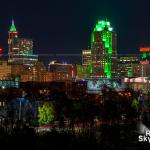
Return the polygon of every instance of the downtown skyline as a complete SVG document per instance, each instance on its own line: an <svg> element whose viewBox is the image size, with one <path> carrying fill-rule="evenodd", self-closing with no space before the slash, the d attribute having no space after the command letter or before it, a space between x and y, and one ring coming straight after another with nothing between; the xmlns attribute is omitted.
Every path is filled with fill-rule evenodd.
<svg viewBox="0 0 150 150"><path fill-rule="evenodd" d="M60 2L59 1L53 2L46 1L42 3L36 2L36 4L34 0L30 1L26 1L23 5L19 0L15 0L12 2L8 0L2 3L2 7L0 11L0 30L0 46L4 48L4 53L7 54L8 50L7 40L8 36L7 32L11 23L11 19L14 18L17 30L21 36L33 39L34 45L34 54L43 54L43 58L49 56L44 56L44 54L63 54L67 53L72 54L81 54L82 49L87 49L90 44L90 40L92 31L98 19L103 19L107 18L111 22L115 32L117 33L117 49L119 54L126 53L138 53L139 48L143 46L149 46L150 33L149 28L150 22L148 19L149 12L148 11L149 2L145 3L144 2L133 1L131 2L127 1L115 2L111 0L106 2L96 0L91 2L82 0L82 2L76 1L69 1L65 0ZM65 56L63 60L69 62L73 60ZM71 63L81 62L81 57L79 58L75 57L76 61ZM55 59L55 55L50 57ZM47 58L46 63L50 60Z"/></svg>

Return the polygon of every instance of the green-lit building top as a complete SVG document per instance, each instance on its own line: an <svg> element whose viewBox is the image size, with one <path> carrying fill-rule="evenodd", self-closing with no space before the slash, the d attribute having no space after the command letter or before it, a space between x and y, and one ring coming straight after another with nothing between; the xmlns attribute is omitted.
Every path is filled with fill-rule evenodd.
<svg viewBox="0 0 150 150"><path fill-rule="evenodd" d="M12 20L12 23L9 30L11 32L16 32L17 31L14 23L14 20Z"/></svg>
<svg viewBox="0 0 150 150"><path fill-rule="evenodd" d="M94 29L94 31L101 31L105 29L107 27L109 31L112 31L114 29L110 26L110 22L102 20L99 20Z"/></svg>
<svg viewBox="0 0 150 150"><path fill-rule="evenodd" d="M97 76L109 78L114 77L111 75L115 73L114 72L112 64L114 64L112 58L117 53L116 48L116 35L114 31L113 33L113 29L111 26L110 22L106 20L107 21L102 20L98 20L97 24L96 24L92 33L91 39L91 43L92 59L93 66L99 66L99 69L94 71L94 68L93 71L95 72L95 76Z"/></svg>

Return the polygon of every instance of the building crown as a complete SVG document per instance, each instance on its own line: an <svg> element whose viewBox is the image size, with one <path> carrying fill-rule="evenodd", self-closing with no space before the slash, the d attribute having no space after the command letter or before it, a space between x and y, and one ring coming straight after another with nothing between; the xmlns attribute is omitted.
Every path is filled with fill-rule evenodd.
<svg viewBox="0 0 150 150"><path fill-rule="evenodd" d="M12 18L12 23L9 30L11 32L16 32L17 31L14 23L14 20Z"/></svg>
<svg viewBox="0 0 150 150"><path fill-rule="evenodd" d="M98 20L98 22L95 27L94 30L95 31L100 31L108 29L106 30L111 31L114 29L110 26L110 22L106 20L107 21L102 20Z"/></svg>

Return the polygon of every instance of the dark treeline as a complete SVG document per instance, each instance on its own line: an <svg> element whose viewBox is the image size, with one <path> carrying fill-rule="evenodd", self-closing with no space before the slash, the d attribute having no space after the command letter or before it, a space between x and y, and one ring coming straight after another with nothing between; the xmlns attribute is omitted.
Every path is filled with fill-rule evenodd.
<svg viewBox="0 0 150 150"><path fill-rule="evenodd" d="M19 126L14 128L11 132L12 133L8 133L4 128L0 128L0 140L1 146L2 146L6 148L12 147L10 148L33 148L38 150L43 149L74 149L95 149L93 150L100 149L105 149L103 150L112 149L123 149L132 143L134 139L133 136L134 136L132 132L130 132L134 129L133 125L132 127L128 125L128 126L111 125L103 124L101 127L97 128L85 128L77 131L73 130L64 130L60 132L55 130L41 134L37 134L34 130L33 128L29 128L25 126L24 125L21 129Z"/></svg>
<svg viewBox="0 0 150 150"><path fill-rule="evenodd" d="M20 122L16 122L12 129L10 130L6 127L10 124L7 122L1 126L0 131L0 142L1 146L15 148L29 148L31 147L38 150L43 149L83 149L91 149L95 150L100 149L105 150L118 149L126 149L131 148L142 149L143 144L138 142L137 122L140 118L140 114L143 112L143 108L142 104L138 98L140 94L129 89L121 92L114 91L108 88L104 88L101 95L90 95L86 94L81 97L77 98L68 97L64 92L54 91L51 93L46 94L36 93L29 92L25 97L27 99L32 103L35 101L39 101L43 103L48 102L52 102L54 106L55 110L55 121L59 121L59 125L61 132L53 128L51 132L43 133L36 133L32 123L33 117L27 117L26 122L31 122L28 125L20 120ZM14 118L13 111L8 110L8 118L11 118L12 122L19 117ZM63 124L65 120L70 120L70 129L65 129ZM74 127L74 125L82 122L83 127L76 130ZM9 100L9 105L16 98L14 95L12 100ZM95 122L97 120L101 123L96 126ZM30 112L29 109L21 109L28 112ZM21 92L15 93L20 95ZM144 145L146 148L147 146L145 143ZM16 110L16 107L13 108ZM29 114L24 113L25 115ZM37 119L37 116L34 118ZM9 94L5 95L8 96Z"/></svg>
<svg viewBox="0 0 150 150"><path fill-rule="evenodd" d="M81 97L75 98L67 96L65 92L61 92L56 90L50 93L40 93L36 91L34 93L33 90L25 92L26 93L22 100L20 99L22 95L22 90L6 90L4 94L0 95L0 97L6 99L6 103L5 107L0 108L1 113L4 109L5 113L5 117L7 122L4 124L8 124L8 122L16 122L19 118L19 114L20 104L21 102L21 106L20 115L21 113L20 119L24 120L32 125L34 122L38 121L38 107L48 102L52 103L54 105L55 113L55 117L54 121L58 121L61 123L66 120L70 120L70 126L76 123L81 122L85 125L90 123L91 126L93 126L95 120L104 121L111 123L115 122L125 121L130 122L130 121L138 118L141 111L141 107L140 102L136 107L133 102L138 100L139 94L133 91L128 89L122 92L116 92L111 89L107 88L102 90L102 95L94 95L86 94Z"/></svg>
<svg viewBox="0 0 150 150"><path fill-rule="evenodd" d="M97 128L85 128L77 131L75 130L60 130L62 131L53 130L50 132L40 133L36 133L34 129L23 126L21 129L19 126L15 128L9 134L4 128L0 128L0 140L1 146L6 148L25 149L33 148L38 150L45 149L60 149L73 150L80 149L109 150L126 150L130 148L137 149L135 150L145 149L149 147L149 144L138 143L137 140L138 135L135 131L136 127L136 123L132 121L132 123L124 125L113 124L113 125L104 124Z"/></svg>

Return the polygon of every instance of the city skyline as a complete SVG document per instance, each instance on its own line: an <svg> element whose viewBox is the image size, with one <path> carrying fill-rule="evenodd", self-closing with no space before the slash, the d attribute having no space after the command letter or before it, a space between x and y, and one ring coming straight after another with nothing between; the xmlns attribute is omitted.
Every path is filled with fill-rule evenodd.
<svg viewBox="0 0 150 150"><path fill-rule="evenodd" d="M11 149L21 148L42 150L45 149L63 149L67 150L88 149L100 150L101 149L122 150L149 149L150 137L149 131L150 127L150 28L149 11L150 1L142 0L85 0L46 0L42 1L34 0L6 0L1 2L0 15L0 139L1 147L6 149L10 146Z"/></svg>
<svg viewBox="0 0 150 150"><path fill-rule="evenodd" d="M134 3L135 1L130 2L128 1L122 2L124 1L119 2L110 0L109 2L97 1L97 0L90 2L85 1L79 2L69 1L65 0L60 2L50 2L46 1L42 4L33 0L28 3L28 1L23 5L19 0L14 0L13 3L8 0L2 3L2 7L0 11L0 21L1 19L0 28L0 44L4 49L4 53L6 54L8 50L7 41L8 36L7 32L11 23L11 19L14 18L19 34L28 38L32 38L34 42L34 53L39 54L58 54L69 53L81 54L82 50L88 48L90 45L90 41L91 33L98 19L103 19L108 18L117 34L118 35L117 40L117 49L119 53L137 53L140 46L148 46L150 42L149 43L150 34L149 27L150 23L147 16L149 15L148 9L149 3L139 2ZM81 58L75 58L81 62ZM66 56L64 59L68 59Z"/></svg>

